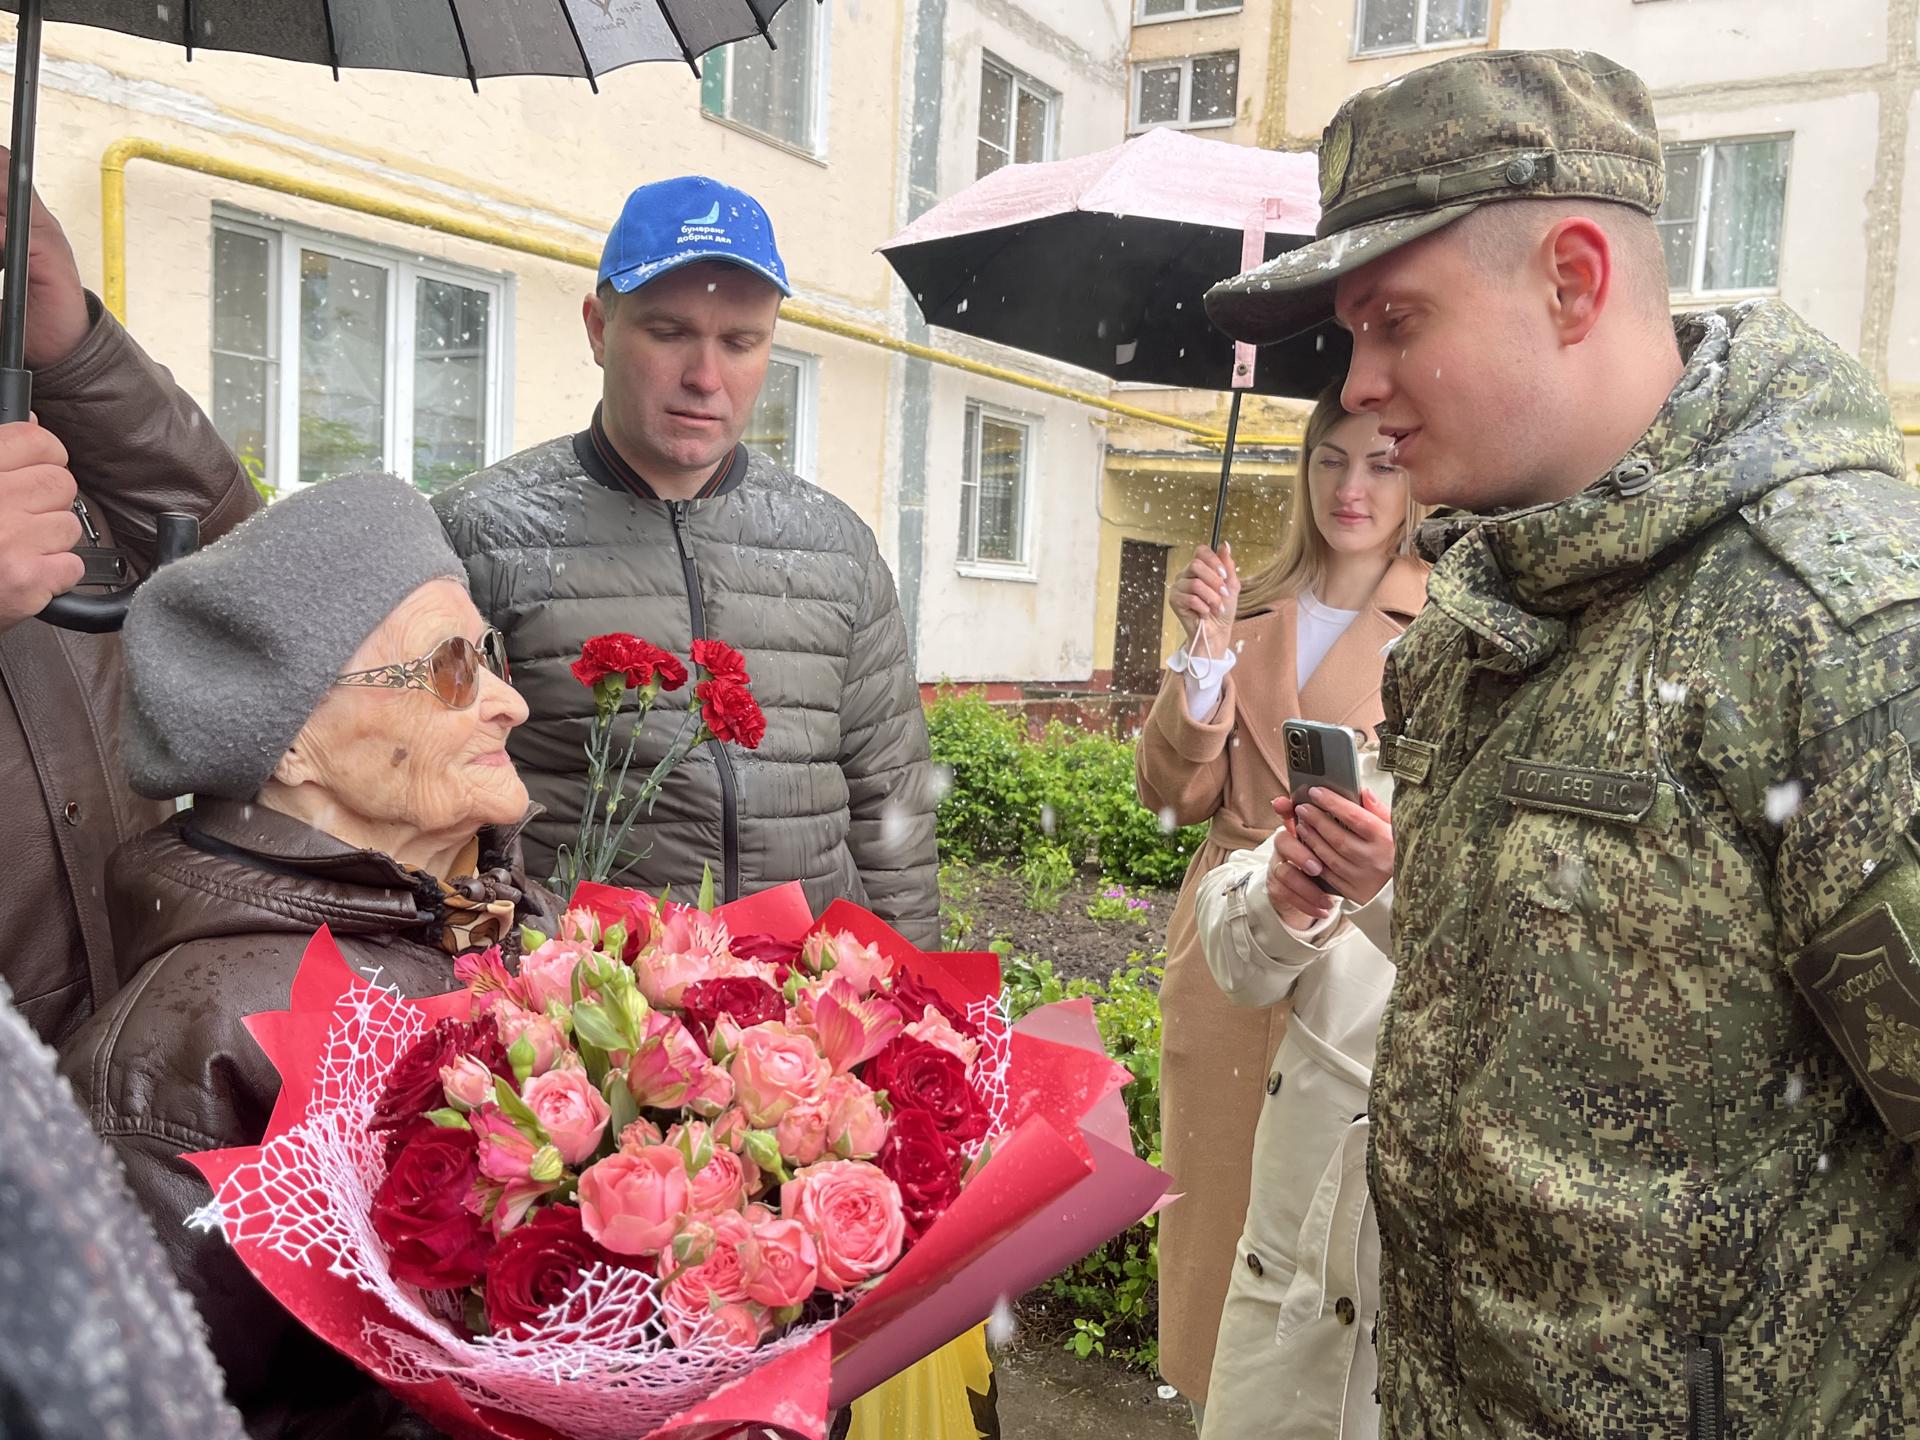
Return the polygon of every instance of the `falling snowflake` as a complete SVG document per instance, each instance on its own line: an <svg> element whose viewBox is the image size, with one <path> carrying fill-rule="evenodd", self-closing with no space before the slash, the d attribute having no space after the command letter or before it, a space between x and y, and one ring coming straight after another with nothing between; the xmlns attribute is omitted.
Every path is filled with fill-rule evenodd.
<svg viewBox="0 0 1920 1440"><path fill-rule="evenodd" d="M936 764L932 770L932 779L933 791L936 804L945 799L952 789L954 781L953 770L945 764Z"/></svg>
<svg viewBox="0 0 1920 1440"><path fill-rule="evenodd" d="M1658 684L1657 691L1661 704L1676 706L1684 703L1689 692L1686 683L1663 679Z"/></svg>
<svg viewBox="0 0 1920 1440"><path fill-rule="evenodd" d="M1164 1401L1171 1402L1179 1399L1179 1393L1176 1387L1168 1384L1163 1384L1158 1387L1157 1393L1159 1398Z"/></svg>
<svg viewBox="0 0 1920 1440"><path fill-rule="evenodd" d="M1799 1104L1804 1097L1806 1088L1804 1078L1797 1074L1789 1076L1786 1083L1784 1098L1785 1104L1790 1107Z"/></svg>
<svg viewBox="0 0 1920 1440"><path fill-rule="evenodd" d="M1163 834L1172 834L1178 828L1175 813L1171 807L1164 807L1158 813L1158 823Z"/></svg>
<svg viewBox="0 0 1920 1440"><path fill-rule="evenodd" d="M1782 825L1799 811L1804 798L1804 788L1798 780L1790 780L1768 787L1765 798L1764 812L1768 821L1777 827Z"/></svg>
<svg viewBox="0 0 1920 1440"><path fill-rule="evenodd" d="M1056 813L1052 804L1043 804L1040 813L1040 824L1044 834L1050 838L1055 834L1057 823Z"/></svg>
<svg viewBox="0 0 1920 1440"><path fill-rule="evenodd" d="M1563 898L1571 899L1581 894L1586 878L1586 864L1580 856L1570 856L1556 861L1549 871L1548 882L1553 892Z"/></svg>
<svg viewBox="0 0 1920 1440"><path fill-rule="evenodd" d="M996 1302L987 1323L987 1339L994 1349L1003 1349L1012 1342L1017 1329L1017 1323L1013 1309L1007 1296L1001 1295Z"/></svg>

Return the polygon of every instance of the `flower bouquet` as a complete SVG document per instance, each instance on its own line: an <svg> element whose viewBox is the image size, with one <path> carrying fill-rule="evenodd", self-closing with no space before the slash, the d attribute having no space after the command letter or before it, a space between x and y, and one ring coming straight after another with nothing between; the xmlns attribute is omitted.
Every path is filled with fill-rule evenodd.
<svg viewBox="0 0 1920 1440"><path fill-rule="evenodd" d="M1164 1194L1166 1177L1132 1155L1118 1090L1128 1077L1103 1054L1087 1002L1067 1002L1006 1025L994 956L920 952L868 912L841 902L815 922L796 884L708 911L585 883L554 937L527 932L517 966L493 950L463 960L458 991L407 1001L351 972L323 929L307 949L287 1011L250 1016L248 1027L281 1073L284 1088L262 1145L191 1156L215 1191L200 1223L218 1224L253 1273L306 1325L451 1434L518 1437L724 1437L753 1427L820 1440L828 1412L984 1319L999 1298L1017 1295L1136 1221Z"/></svg>

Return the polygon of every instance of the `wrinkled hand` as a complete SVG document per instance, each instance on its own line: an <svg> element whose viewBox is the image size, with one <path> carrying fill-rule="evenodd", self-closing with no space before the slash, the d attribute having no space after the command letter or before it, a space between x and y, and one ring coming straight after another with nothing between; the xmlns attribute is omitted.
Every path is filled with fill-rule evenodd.
<svg viewBox="0 0 1920 1440"><path fill-rule="evenodd" d="M1168 604L1186 633L1188 649L1216 657L1224 653L1242 585L1228 543L1218 555L1206 546L1197 547L1193 560L1173 582Z"/></svg>
<svg viewBox="0 0 1920 1440"><path fill-rule="evenodd" d="M1283 921L1296 930L1304 930L1332 914L1341 897L1361 905L1373 899L1391 878L1395 853L1389 808L1369 792L1363 791L1360 806L1321 786L1308 791L1308 803L1297 806L1286 795L1273 800L1273 808L1283 823L1277 835L1267 881L1267 895ZM1324 880L1329 889L1322 889L1316 880Z"/></svg>
<svg viewBox="0 0 1920 1440"><path fill-rule="evenodd" d="M77 493L76 481L66 467L67 451L55 436L32 420L0 426L0 632L41 611L56 596L72 588L84 576L84 562L71 551L82 539L82 526L71 508Z"/></svg>
<svg viewBox="0 0 1920 1440"><path fill-rule="evenodd" d="M91 322L84 289L72 248L60 224L35 193L32 201L24 357L28 370L39 370L55 365L73 353L89 333ZM8 197L0 184L0 227L5 223ZM10 152L0 145L0 170L9 162Z"/></svg>

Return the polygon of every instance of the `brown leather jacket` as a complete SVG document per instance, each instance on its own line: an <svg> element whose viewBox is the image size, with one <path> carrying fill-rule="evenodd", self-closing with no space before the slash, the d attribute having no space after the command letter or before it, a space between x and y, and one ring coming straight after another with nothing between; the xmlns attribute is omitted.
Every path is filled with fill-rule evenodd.
<svg viewBox="0 0 1920 1440"><path fill-rule="evenodd" d="M230 1397L254 1437L431 1436L429 1427L288 1316L219 1238L185 1228L185 1217L211 1197L181 1153L258 1143L280 1088L276 1072L242 1025L246 1015L285 1008L300 958L318 926L327 925L350 966L407 995L435 994L454 988L453 958L434 941L440 923L413 874L385 855L352 847L266 807L208 799L125 845L112 858L108 889L114 935L124 962L144 969L71 1038L61 1062L93 1127L117 1152L137 1200L151 1217L179 1281L204 1315ZM482 874L506 870L505 884L521 893L521 918L550 928L559 902L523 877L517 828L482 832Z"/></svg>
<svg viewBox="0 0 1920 1440"><path fill-rule="evenodd" d="M88 636L28 620L0 632L0 810L10 831L7 878L0 886L0 969L26 1019L45 1040L56 1046L130 975L131 967L115 967L104 899L106 862L115 847L164 818L172 806L138 798L127 788L119 758L118 716L122 652L117 635ZM74 355L34 376L33 406L40 423L62 440L100 543L126 549L137 573L150 564L156 514L172 510L199 518L203 543L216 538L260 506L258 494L203 412L94 300L95 327Z"/></svg>

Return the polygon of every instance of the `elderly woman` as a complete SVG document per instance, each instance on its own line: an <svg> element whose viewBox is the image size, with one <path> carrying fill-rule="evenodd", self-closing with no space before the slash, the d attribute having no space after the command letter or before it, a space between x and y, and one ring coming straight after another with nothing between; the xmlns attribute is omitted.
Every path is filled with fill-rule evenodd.
<svg viewBox="0 0 1920 1440"><path fill-rule="evenodd" d="M270 507L203 552L156 573L137 594L124 632L126 753L134 789L154 797L192 794L194 806L120 848L109 869L110 909L121 965L136 977L66 1045L63 1065L95 1127L113 1146L208 1328L231 1398L254 1437L432 1434L427 1426L286 1315L218 1238L185 1228L185 1217L210 1196L181 1153L259 1142L280 1087L274 1070L242 1026L247 1015L286 1007L297 964L316 929L325 924L355 970L410 995L452 989L454 957L470 947L513 942L520 922L551 918L554 900L521 874L518 835L530 807L504 743L528 710L506 681L495 644L468 596L462 568L425 499L391 476L356 475L323 482Z"/></svg>

